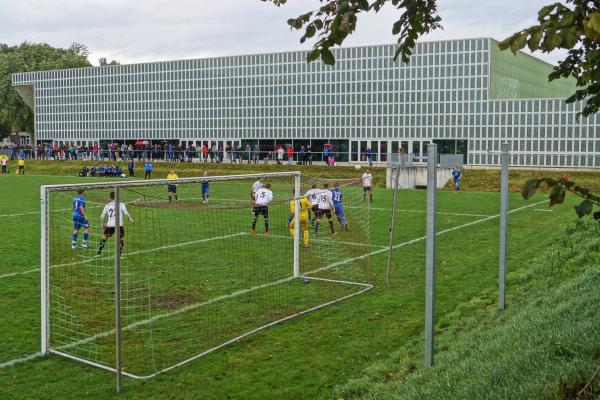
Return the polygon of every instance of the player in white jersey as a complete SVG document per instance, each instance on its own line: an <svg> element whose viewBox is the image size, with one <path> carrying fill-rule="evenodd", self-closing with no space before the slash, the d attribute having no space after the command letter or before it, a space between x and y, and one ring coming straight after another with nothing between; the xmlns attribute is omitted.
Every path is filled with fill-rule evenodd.
<svg viewBox="0 0 600 400"><path fill-rule="evenodd" d="M324 215L327 217L329 225L332 235L336 235L333 223L332 212L334 208L332 193L329 189L329 186L326 182L323 186L323 189L318 192L318 208L316 216L315 229L315 235L317 235L320 224L322 216Z"/></svg>
<svg viewBox="0 0 600 400"><path fill-rule="evenodd" d="M273 194L271 190L271 184L267 183L264 188L260 188L254 193L255 201L253 209L254 216L252 225L252 229L251 234L256 234L256 224L259 216L262 215L264 218L265 230L264 234L268 236L270 235L269 228L269 220L268 205L272 202L273 198Z"/></svg>
<svg viewBox="0 0 600 400"><path fill-rule="evenodd" d="M367 169L365 173L362 175L363 197L363 201L367 201L366 200L367 191L369 194L370 202L374 201L373 200L372 189L373 182L373 178L372 175L368 169Z"/></svg>
<svg viewBox="0 0 600 400"><path fill-rule="evenodd" d="M259 189L263 188L263 181L264 180L260 179L253 183L251 191L251 198L254 200L256 200L256 193Z"/></svg>
<svg viewBox="0 0 600 400"><path fill-rule="evenodd" d="M111 201L105 206L100 217L101 223L104 227L104 231L100 242L98 245L97 255L101 254L108 238L112 237L115 232L116 226L115 219L116 213L115 206L115 193L111 192L109 196ZM124 203L120 202L119 206L120 210L119 226L120 234L120 248L123 249L124 237L124 217L128 218L130 222L134 222ZM106 225L105 222L105 218L107 217Z"/></svg>
<svg viewBox="0 0 600 400"><path fill-rule="evenodd" d="M318 195L321 190L317 188L317 184L313 183L310 190L305 193L305 197L309 200L311 205L312 215L309 212L309 221L313 227L314 225L318 208L319 201L318 199Z"/></svg>

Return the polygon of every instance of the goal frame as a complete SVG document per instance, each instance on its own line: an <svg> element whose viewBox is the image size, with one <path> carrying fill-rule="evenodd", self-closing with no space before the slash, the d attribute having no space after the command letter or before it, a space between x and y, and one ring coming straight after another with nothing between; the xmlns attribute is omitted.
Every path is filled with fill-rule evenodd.
<svg viewBox="0 0 600 400"><path fill-rule="evenodd" d="M200 183L204 181L212 182L229 181L245 179L274 178L289 177L294 179L294 193L295 209L300 210L301 184L301 173L297 171L254 174L244 174L182 178L175 180L162 179L73 184L55 185L43 185L40 189L41 223L40 261L41 283L40 303L41 309L41 355L53 354L115 373L117 381L117 393L122 389L122 376L138 379L148 379L183 365L270 327L356 296L369 290L374 286L369 282L357 282L329 279L312 276L323 268L301 274L300 268L300 212L294 212L293 260L290 277L261 285L260 288L274 285L297 278L314 280L351 285L359 287L358 291L292 314L266 324L224 342L214 347L148 375L141 376L122 371L121 334L123 328L120 322L121 300L119 236L118 228L114 236L116 252L114 261L115 275L115 330L106 334L115 334L115 367L101 364L51 347L50 338L50 284L49 223L49 194L56 192L75 191L79 189L115 189L115 202L119 201L120 188L142 186L163 186L169 184ZM240 293L256 289L251 288L240 291ZM115 215L119 219L119 212ZM226 296L238 295L234 293Z"/></svg>

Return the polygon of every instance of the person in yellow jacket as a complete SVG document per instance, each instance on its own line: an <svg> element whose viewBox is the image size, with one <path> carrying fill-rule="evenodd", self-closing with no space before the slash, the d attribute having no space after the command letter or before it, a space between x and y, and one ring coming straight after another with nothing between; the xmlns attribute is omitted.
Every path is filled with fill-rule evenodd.
<svg viewBox="0 0 600 400"><path fill-rule="evenodd" d="M23 158L19 158L18 163L18 169L17 171L19 175L24 175L25 173L25 161Z"/></svg>
<svg viewBox="0 0 600 400"><path fill-rule="evenodd" d="M177 185L175 184L169 184L168 186L167 184L168 196L168 201L170 205L172 202L172 196L174 196L175 200L176 203L178 199L177 196ZM175 170L171 170L167 177L168 180L174 180L179 179L178 175L175 172Z"/></svg>
<svg viewBox="0 0 600 400"><path fill-rule="evenodd" d="M300 209L299 214L300 226L303 232L303 239L304 247L309 247L309 232L308 228L309 224L309 211L311 208L311 204L307 197L303 197L299 199ZM295 212L296 204L295 200L290 200L290 217L288 222L288 226L290 233L293 238L295 231Z"/></svg>

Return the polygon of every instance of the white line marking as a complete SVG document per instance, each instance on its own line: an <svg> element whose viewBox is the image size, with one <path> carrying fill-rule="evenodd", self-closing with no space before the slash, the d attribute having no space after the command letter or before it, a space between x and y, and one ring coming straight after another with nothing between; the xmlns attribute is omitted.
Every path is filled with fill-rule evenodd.
<svg viewBox="0 0 600 400"><path fill-rule="evenodd" d="M246 289L216 298L203 303L197 303L175 311L171 313L162 314L152 317L149 319L136 322L125 327L122 329L129 329L173 315L207 304L220 300L243 294L255 290L286 282L295 278L289 277L274 282L268 283L252 288ZM380 254L389 250L389 248L384 248L356 257L331 264L315 270L305 273L304 276L309 276L322 271L326 270L374 255ZM500 216L497 214L461 225L443 230L437 233L438 236L494 219ZM23 362L33 360L42 356L40 352L20 358L10 360L0 364L0 369L8 367ZM104 332L82 340L60 347L59 350L76 346L87 343L101 337L108 336L115 330ZM395 249L425 240L427 236L423 236L412 240L392 246ZM509 211L509 214L517 212L538 205L547 201L547 200L514 209Z"/></svg>
<svg viewBox="0 0 600 400"><path fill-rule="evenodd" d="M551 209L535 209L532 211L545 212L553 212L553 210Z"/></svg>
<svg viewBox="0 0 600 400"><path fill-rule="evenodd" d="M0 369L10 367L15 365L21 363L33 360L43 356L43 354L39 352L37 353L31 354L23 357L14 359L1 363L0 364Z"/></svg>
<svg viewBox="0 0 600 400"><path fill-rule="evenodd" d="M194 241L162 246L156 248L141 250L122 254L123 258L134 255L146 253L172 248L184 247L190 245L202 243L210 241L230 238L238 236L247 235L246 231L234 234L233 234L198 240ZM49 269L51 269L75 265L88 263L100 258L90 257L83 260L74 262L54 265L50 265ZM17 272L0 275L0 279L12 277L31 273L40 272L39 268L21 272Z"/></svg>
<svg viewBox="0 0 600 400"><path fill-rule="evenodd" d="M311 237L309 240L311 242L321 242L331 244L333 245L338 244L345 244L359 246L367 247L388 248L388 246L384 246L364 243L355 242L338 240L333 238L329 240L325 239L320 239ZM292 236L276 235L270 235L267 237L287 239L293 240Z"/></svg>
<svg viewBox="0 0 600 400"><path fill-rule="evenodd" d="M457 213L445 212L441 212L439 211L435 214L446 215L460 216L481 217L488 217L491 215L483 214ZM426 210L402 209L397 209L398 212L417 213L426 213ZM382 211L392 211L392 208L386 208L368 207L369 210ZM345 208L354 209L366 209L366 207L360 207L350 206Z"/></svg>

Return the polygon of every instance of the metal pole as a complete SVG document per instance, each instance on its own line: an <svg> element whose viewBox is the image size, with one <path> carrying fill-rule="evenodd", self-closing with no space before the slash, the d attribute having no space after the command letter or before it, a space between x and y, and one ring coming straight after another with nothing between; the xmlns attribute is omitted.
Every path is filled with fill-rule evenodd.
<svg viewBox="0 0 600 400"><path fill-rule="evenodd" d="M122 376L121 331L121 308L120 304L121 300L121 262L120 258L121 252L120 243L121 239L120 230L121 223L120 206L120 188L115 186L114 212L115 210L115 231L114 235L115 239L115 352L116 358L115 363L117 386L117 393L121 393L122 389Z"/></svg>
<svg viewBox="0 0 600 400"><path fill-rule="evenodd" d="M506 309L506 303L505 294L506 290L506 274L507 252L508 224L508 190L509 168L510 156L509 152L510 146L508 143L501 143L501 187L500 210L500 239L499 262L499 300L498 305L499 309Z"/></svg>
<svg viewBox="0 0 600 400"><path fill-rule="evenodd" d="M436 254L436 205L437 183L437 145L430 143L428 147L427 174L427 210L426 233L426 279L425 302L425 367L432 367L434 363L435 295L435 284L436 264L435 260Z"/></svg>
<svg viewBox="0 0 600 400"><path fill-rule="evenodd" d="M293 269L294 277L300 277L299 256L300 230L300 202L301 178L300 174L295 176L294 195L295 208L294 213L294 238L293 242L294 250L294 260Z"/></svg>
<svg viewBox="0 0 600 400"><path fill-rule="evenodd" d="M397 212L396 210L397 206L397 197L399 181L400 169L400 164L396 168L395 178L393 178L393 167L391 172L392 178L392 183L394 191L393 198L392 214L392 218L390 230L389 245L388 258L386 274L386 283L389 288L390 282L390 278L391 266L393 247L393 242L395 230L395 224Z"/></svg>
<svg viewBox="0 0 600 400"><path fill-rule="evenodd" d="M41 354L48 354L49 327L48 320L49 291L48 270L48 213L48 197L49 193L43 185L40 190L41 202L41 238L40 249L41 256L40 260L41 284L41 291L40 295L41 307Z"/></svg>

